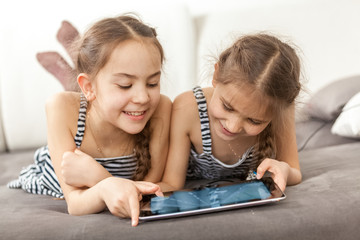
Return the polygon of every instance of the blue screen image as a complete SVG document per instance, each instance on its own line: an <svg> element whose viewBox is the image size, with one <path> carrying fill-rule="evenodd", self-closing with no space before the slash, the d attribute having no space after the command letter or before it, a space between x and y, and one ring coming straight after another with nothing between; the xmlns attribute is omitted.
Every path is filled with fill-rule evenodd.
<svg viewBox="0 0 360 240"><path fill-rule="evenodd" d="M200 190L186 191L176 191L168 197L155 197L151 199L151 212L154 214L162 214L186 211L205 208L212 208L232 204L252 201L258 199L266 199L270 197L271 193L262 181L254 181L252 182L242 183L218 187L206 187Z"/></svg>

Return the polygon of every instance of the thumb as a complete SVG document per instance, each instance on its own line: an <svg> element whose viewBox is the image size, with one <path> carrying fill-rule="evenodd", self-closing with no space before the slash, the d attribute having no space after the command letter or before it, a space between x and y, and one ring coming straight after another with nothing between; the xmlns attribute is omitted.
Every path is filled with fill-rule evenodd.
<svg viewBox="0 0 360 240"><path fill-rule="evenodd" d="M71 157L73 154L73 152L69 151L65 151L63 154L62 158L64 159L65 158Z"/></svg>
<svg viewBox="0 0 360 240"><path fill-rule="evenodd" d="M266 163L263 161L258 167L256 173L256 177L257 179L261 179L265 173L267 169Z"/></svg>
<svg viewBox="0 0 360 240"><path fill-rule="evenodd" d="M155 193L160 194L161 191L159 185L148 182L135 182L135 186L136 186L139 192L139 193L144 194L153 194Z"/></svg>
<svg viewBox="0 0 360 240"><path fill-rule="evenodd" d="M75 154L79 155L83 155L84 153L79 149L77 147L74 151Z"/></svg>

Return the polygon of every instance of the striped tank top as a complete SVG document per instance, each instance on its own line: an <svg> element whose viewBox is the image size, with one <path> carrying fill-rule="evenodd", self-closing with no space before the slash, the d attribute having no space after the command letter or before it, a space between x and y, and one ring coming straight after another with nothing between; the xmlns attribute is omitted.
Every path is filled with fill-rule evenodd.
<svg viewBox="0 0 360 240"><path fill-rule="evenodd" d="M253 171L256 169L257 162L253 155L254 147L250 147L235 164L227 165L212 155L212 144L208 114L207 109L206 99L201 88L197 86L193 90L194 95L197 103L201 126L202 143L203 147L203 153L199 154L196 152L195 147L191 145L189 161L187 172L187 179L209 179L214 180L228 178L253 179L254 177Z"/></svg>
<svg viewBox="0 0 360 240"><path fill-rule="evenodd" d="M58 198L64 198L64 196L60 186L52 164L48 148L49 147L45 146L36 150L34 157L34 163L22 170L18 179L11 181L6 185L10 188L21 188L27 192L35 194L49 195ZM134 151L133 154L126 156L107 158L96 158L95 160L114 176L131 179L135 173L137 165L137 159ZM77 125L77 132L74 140L77 148L80 148L84 136L87 107L87 102L85 97L81 94L79 114Z"/></svg>

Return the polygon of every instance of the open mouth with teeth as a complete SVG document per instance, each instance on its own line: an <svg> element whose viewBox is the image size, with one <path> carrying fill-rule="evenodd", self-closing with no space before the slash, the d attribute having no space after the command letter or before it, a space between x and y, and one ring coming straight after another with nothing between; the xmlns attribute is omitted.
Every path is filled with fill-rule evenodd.
<svg viewBox="0 0 360 240"><path fill-rule="evenodd" d="M145 111L138 111L130 112L124 111L125 114L132 116L141 116L145 114Z"/></svg>

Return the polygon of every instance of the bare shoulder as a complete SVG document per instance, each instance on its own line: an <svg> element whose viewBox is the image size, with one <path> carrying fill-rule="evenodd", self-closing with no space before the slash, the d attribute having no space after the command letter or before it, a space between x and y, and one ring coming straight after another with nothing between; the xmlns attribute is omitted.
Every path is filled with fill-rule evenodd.
<svg viewBox="0 0 360 240"><path fill-rule="evenodd" d="M73 108L80 105L80 93L74 92L69 92L63 91L65 92L60 92L55 94L48 99L47 98L46 107L47 109L54 108L60 108L62 109L58 109L59 111L68 109Z"/></svg>
<svg viewBox="0 0 360 240"><path fill-rule="evenodd" d="M63 121L67 123L71 123L73 126L73 121L77 121L79 111L80 103L80 93L74 92L67 92L65 91L57 93L49 98L46 103L46 112L48 120L50 120L55 123L56 122Z"/></svg>
<svg viewBox="0 0 360 240"><path fill-rule="evenodd" d="M185 131L189 133L194 125L193 123L199 121L199 117L197 103L193 92L191 91L187 91L179 95L174 99L172 111L172 123L178 127L182 126L183 127L183 131Z"/></svg>
<svg viewBox="0 0 360 240"><path fill-rule="evenodd" d="M173 105L173 111L179 111L184 113L188 112L191 113L196 112L198 111L197 102L195 97L193 91L186 91L175 98ZM202 88L205 97L207 102L211 98L213 90L213 88Z"/></svg>
<svg viewBox="0 0 360 240"><path fill-rule="evenodd" d="M157 108L153 114L150 121L151 127L153 129L163 128L160 126L166 127L170 125L170 121L172 105L171 99L164 95L161 95L159 103Z"/></svg>
<svg viewBox="0 0 360 240"><path fill-rule="evenodd" d="M187 91L183 93L182 93L175 98L173 104L173 111L185 111L189 109L190 108L196 107L196 101L194 95L192 91Z"/></svg>
<svg viewBox="0 0 360 240"><path fill-rule="evenodd" d="M166 95L161 95L158 108L161 111L166 111L170 110L171 112L172 102L169 97L165 96Z"/></svg>

